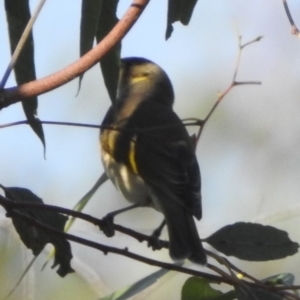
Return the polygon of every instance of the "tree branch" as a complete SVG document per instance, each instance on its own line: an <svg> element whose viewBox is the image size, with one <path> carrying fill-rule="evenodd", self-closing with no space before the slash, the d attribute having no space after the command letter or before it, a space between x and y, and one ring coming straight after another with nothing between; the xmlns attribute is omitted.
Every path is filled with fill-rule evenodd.
<svg viewBox="0 0 300 300"><path fill-rule="evenodd" d="M92 67L115 45L125 36L137 20L150 0L134 0L122 18L105 38L100 43L74 63L55 73L40 79L22 85L17 87L8 88L0 91L0 109L21 101L25 99L43 94L63 85L68 82L74 79Z"/></svg>
<svg viewBox="0 0 300 300"><path fill-rule="evenodd" d="M207 122L224 97L236 86L241 85L258 85L262 83L258 81L250 81L240 82L236 81L236 79L239 68L241 57L242 52L244 48L256 42L258 42L262 39L262 35L244 44L241 43L241 35L239 38L239 48L237 60L235 69L232 81L225 91L221 93L213 106L206 117L202 122L201 126L199 129L196 139L196 145L199 142L204 126Z"/></svg>
<svg viewBox="0 0 300 300"><path fill-rule="evenodd" d="M123 249L109 246L91 241L71 234L60 231L45 224L35 219L24 214L15 208L8 208L9 215L16 215L26 221L31 225L37 226L38 228L46 231L52 233L56 234L67 240L72 241L85 246L96 249L102 252L106 255L112 253L124 256L146 264L159 267L168 270L176 271L181 273L199 277L208 279L210 281L218 283L226 283L235 286L241 285L242 286L249 286L256 287L256 283L249 282L242 280L237 280L237 278L233 278L226 276L220 276L207 273L183 267L175 264L169 263L164 262L152 259L139 255L129 251L127 247ZM265 285L264 284L263 288L269 291L275 291L274 287ZM18 203L10 201L15 205Z"/></svg>
<svg viewBox="0 0 300 300"><path fill-rule="evenodd" d="M253 287L262 289L299 300L300 298L286 291L288 290L299 289L299 286L295 287L280 287L267 285L252 279L250 276L246 276L255 282L243 280L233 275L235 274L230 275L215 266L209 264L208 267L213 271L220 274L221 276L216 275L191 269L174 264L151 259L129 251L127 247L123 248L118 248L109 246L91 241L56 229L41 222L21 212L21 208L42 209L49 211L53 211L73 216L89 222L97 226L101 226L102 220L83 213L70 210L65 208L49 205L32 203L28 203L12 201L0 195L0 203L7 211L9 216L17 216L30 224L38 227L38 228L50 233L58 235L65 239L75 242L88 247L96 249L106 254L112 253L124 256L146 264L159 267L167 270L171 270L190 275L205 278L211 282L221 283L225 283L235 287L238 286L245 288ZM115 230L117 230L137 239L139 241L149 240L149 237L122 226L113 224ZM168 244L166 241L164 247L168 248ZM242 272L235 267L234 267L238 271ZM242 274L246 274L243 271Z"/></svg>
<svg viewBox="0 0 300 300"><path fill-rule="evenodd" d="M101 219L92 216L84 213L61 207L57 206L37 203L25 202L19 202L13 201L1 195L0 196L0 203L5 209L10 210L25 208L28 208L34 210L39 210L52 211L58 213L63 214L77 218L85 221L101 228L101 226L106 223ZM135 239L140 242L146 241L149 242L151 241L151 237L120 225L112 223L112 225L114 230L120 232L129 236ZM168 241L158 240L162 247L168 248Z"/></svg>
<svg viewBox="0 0 300 300"><path fill-rule="evenodd" d="M300 37L300 32L296 25L295 24L291 14L289 10L289 8L286 0L283 0L283 3L286 14L289 21L291 25L292 29L291 28L291 33L299 37Z"/></svg>

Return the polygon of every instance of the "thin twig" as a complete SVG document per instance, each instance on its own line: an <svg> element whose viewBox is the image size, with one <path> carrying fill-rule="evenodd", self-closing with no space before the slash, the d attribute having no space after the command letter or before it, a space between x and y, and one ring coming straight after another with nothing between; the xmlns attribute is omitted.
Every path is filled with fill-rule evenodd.
<svg viewBox="0 0 300 300"><path fill-rule="evenodd" d="M24 220L29 222L31 226L32 225L38 226L38 228L55 234L63 238L91 248L93 248L103 252L105 254L112 253L124 256L146 264L159 267L165 269L179 272L181 273L199 277L208 279L209 281L219 283L226 283L235 286L240 286L248 288L253 287L257 287L257 285L253 283L240 280L234 279L230 277L219 276L203 272L196 270L186 268L175 264L167 263L142 256L129 251L128 248L122 249L105 245L88 240L71 234L60 231L45 224L14 209L11 210L9 210L10 215L16 215ZM258 286L268 291L275 292L272 286L263 285L265 286ZM286 293L290 297L293 295ZM296 299L299 300L298 296Z"/></svg>
<svg viewBox="0 0 300 300"><path fill-rule="evenodd" d="M179 272L195 276L206 278L213 281L218 282L230 283L230 281L226 279L219 276L214 275L199 271L189 269L172 264L154 260L155 259L150 259L131 252L127 248L123 249L118 248L109 246L91 241L56 229L41 222L23 213L18 210L9 208L8 211L10 216L17 216L30 223L30 225L34 225L41 229L58 235L65 239L96 249L103 252L104 254L113 253L128 257L141 262L151 265L160 267L165 269L179 271Z"/></svg>
<svg viewBox="0 0 300 300"><path fill-rule="evenodd" d="M292 29L291 28L291 33L299 37L300 37L300 32L296 25L295 24L295 23L290 12L288 5L286 0L283 0L283 3L286 14L289 21L291 25Z"/></svg>
<svg viewBox="0 0 300 300"><path fill-rule="evenodd" d="M39 15L42 8L46 1L47 0L40 0L33 14L28 22L20 39L16 47L6 70L1 81L0 86L0 90L4 88L7 81L11 72L14 67L23 48L32 29L34 23Z"/></svg>
<svg viewBox="0 0 300 300"><path fill-rule="evenodd" d="M74 122L54 121L46 121L40 120L40 124L53 125L70 126L77 127L81 127L99 129L106 129L118 131L125 131L123 130L138 132L143 132L152 131L171 128L185 126L185 127L190 126L202 126L203 121L195 118L195 119L191 118L189 123L188 119L183 120L183 124L173 125L173 124L161 126L157 126L149 127L141 129L133 128L117 128L110 126L97 125L93 124L81 123ZM24 125L29 123L28 120L21 120L23 121L18 121L4 124L0 125L0 129L16 126L20 125Z"/></svg>
<svg viewBox="0 0 300 300"><path fill-rule="evenodd" d="M231 275L227 274L226 272L215 266L210 264L207 264L207 268L211 269L212 270L223 277L223 278L227 278L227 279L232 281L233 285L240 285L246 288L248 287L244 284L247 282L243 282L232 273Z"/></svg>
<svg viewBox="0 0 300 300"><path fill-rule="evenodd" d="M208 279L209 281L219 283L226 283L235 286L239 285L247 288L252 287L256 287L256 285L252 283L241 280L237 280L230 277L223 277L199 271L186 268L175 264L167 263L148 258L134 253L129 251L128 248L122 249L105 245L88 240L71 234L60 231L24 214L18 210L9 208L8 210L10 215L11 216L15 215L30 223L31 227L33 225L38 227L38 228L55 234L63 238L91 248L93 248L103 252L105 254L112 253L124 256L146 264L159 267L164 269L176 271L181 273L199 277ZM273 291L272 287L266 285L262 287L268 291Z"/></svg>
<svg viewBox="0 0 300 300"><path fill-rule="evenodd" d="M102 221L89 215L82 213L59 207L41 204L31 203L23 203L12 201L0 195L0 204L8 211L10 216L15 215L43 230L56 234L66 239L101 251L105 254L112 253L118 254L153 266L157 266L168 270L172 270L191 275L204 278L217 283L226 283L235 286L240 286L248 289L250 287L258 287L273 292L277 291L276 287L261 284L257 285L256 283L249 282L230 276L226 273L219 276L195 270L188 269L184 267L147 258L137 254L130 252L127 248L123 249L112 247L98 243L61 231L55 229L21 212L19 208L23 207L39 209L45 209L50 211L54 211L74 216L87 221L98 226ZM127 234L139 240L147 240L149 237L118 225L113 224L114 229ZM213 265L208 265L210 269L221 274L221 270ZM285 289L284 294L298 300L300 299L289 293ZM278 292L284 290L278 288Z"/></svg>
<svg viewBox="0 0 300 300"><path fill-rule="evenodd" d="M42 124L53 125L72 126L77 127L83 127L100 129L102 127L99 125L90 124L82 123L70 122L52 121L43 121L41 119L40 123ZM13 122L0 125L0 129L5 128L21 125L28 124L28 122L27 120L23 120L21 121Z"/></svg>
<svg viewBox="0 0 300 300"><path fill-rule="evenodd" d="M13 201L1 195L0 196L0 205L1 205L10 209L23 208L29 208L31 209L51 211L63 214L77 218L83 220L96 226L101 226L103 223L103 221L88 214L57 206L40 203L19 202ZM114 230L130 236L140 242L147 241L148 243L151 239L151 237L133 230L127 228L117 224L112 224ZM159 242L163 247L168 248L168 242L161 240Z"/></svg>
<svg viewBox="0 0 300 300"><path fill-rule="evenodd" d="M236 81L236 79L240 63L242 51L244 48L252 44L261 40L263 36L260 36L244 44L241 44L241 35L239 38L239 48L236 65L233 77L231 84L227 87L225 91L221 93L213 106L206 117L202 122L202 126L199 129L196 139L197 145L198 143L204 127L207 122L224 97L231 91L233 87L240 85L258 85L262 83L258 81L250 81L240 82Z"/></svg>

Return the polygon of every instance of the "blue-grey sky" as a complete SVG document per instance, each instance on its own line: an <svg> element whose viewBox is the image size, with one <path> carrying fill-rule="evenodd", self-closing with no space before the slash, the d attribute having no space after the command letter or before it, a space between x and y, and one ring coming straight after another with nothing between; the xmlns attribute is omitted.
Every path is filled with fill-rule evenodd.
<svg viewBox="0 0 300 300"><path fill-rule="evenodd" d="M295 229L300 217L299 195L300 191L300 136L299 101L300 39L290 34L290 26L280 0L225 0L198 1L189 27L175 24L175 31L167 42L164 38L166 19L167 1L152 0L139 20L123 41L122 56L142 56L154 61L163 67L171 78L176 94L175 110L182 117L205 117L217 98L219 92L224 91L232 79L238 52L238 34L246 42L262 35L263 39L243 51L237 79L241 81L256 80L263 82L261 86L242 86L234 88L222 103L206 126L197 151L202 175L202 186L204 217L198 224L200 235L205 237L224 225L238 221L258 221L288 230L295 241L300 241L299 231ZM86 193L103 171L100 161L97 130L46 125L47 160L43 159L43 149L38 139L25 125L1 130L0 165L0 183L6 186L19 186L29 188L43 199L46 203L71 207ZM51 74L78 59L79 39L80 1L55 1L47 1L34 27L36 68L38 78ZM78 80L39 97L39 117L43 120L80 122L99 124L110 104L97 66L85 74L80 93L76 98ZM104 287L111 291L132 283L143 275L155 270L151 267L145 267L124 258L103 255L76 245L75 252L77 259L83 264L79 278L87 278L83 274L93 272L98 281L102 278ZM99 190L85 211L100 217L110 211L127 205L108 182ZM276 262L249 264L235 261L240 266L259 278L281 272L295 272L299 283L299 270L294 267L300 255ZM130 245L130 250L157 258L168 260L167 252L145 252L146 245L134 243L122 236L113 241L105 239L92 227L79 222L74 227L74 233L86 235L94 239L120 246ZM151 209L119 217L117 221L148 233L154 228L162 217ZM0 12L0 36L2 42L0 64L0 74L3 74L9 60L9 49L5 16L2 8ZM24 119L20 103L1 111L0 124ZM297 0L288 0L295 22L300 26L300 6ZM55 276L52 271L40 274L38 270L34 280L40 284L51 278ZM131 270L126 276L116 267L111 267L112 260ZM172 299L176 296L185 277L176 277L176 287ZM132 1L120 1L119 17ZM15 85L12 75L6 87ZM54 289L57 284L63 285L59 279L55 279ZM31 1L31 8L35 7L38 1ZM163 285L156 289L163 293ZM152 294L153 299L157 299L157 292Z"/></svg>

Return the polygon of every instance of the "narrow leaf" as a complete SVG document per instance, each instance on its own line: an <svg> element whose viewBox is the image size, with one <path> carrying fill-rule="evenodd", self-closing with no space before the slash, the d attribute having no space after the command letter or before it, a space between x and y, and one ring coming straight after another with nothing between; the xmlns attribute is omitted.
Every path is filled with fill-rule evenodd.
<svg viewBox="0 0 300 300"><path fill-rule="evenodd" d="M37 258L37 256L34 256L34 257L30 262L23 272L22 273L20 277L12 289L7 295L4 299L5 300L9 298L15 291L19 285L20 285L22 281L33 265L35 261Z"/></svg>
<svg viewBox="0 0 300 300"><path fill-rule="evenodd" d="M293 274L289 273L283 273L279 274L273 275L272 276L262 279L261 281L269 285L279 285L290 286L294 285L295 277Z"/></svg>
<svg viewBox="0 0 300 300"><path fill-rule="evenodd" d="M161 269L157 271L144 278L143 278L132 285L116 292L105 297L100 299L101 300L126 300L144 290L153 284L160 278L169 272L169 270Z"/></svg>
<svg viewBox="0 0 300 300"><path fill-rule="evenodd" d="M188 24L190 20L195 6L197 2L197 0L169 0L168 3L167 24L166 34L165 35L166 39L168 39L171 35L173 31L173 25L171 25L177 21L179 21L184 25L188 25Z"/></svg>
<svg viewBox="0 0 300 300"><path fill-rule="evenodd" d="M95 38L99 15L102 7L103 0L82 0L81 14L80 33L80 56L82 56L92 49ZM80 88L81 82L84 74L79 76L79 90Z"/></svg>
<svg viewBox="0 0 300 300"><path fill-rule="evenodd" d="M265 261L279 259L292 255L298 252L299 244L290 240L288 236L287 232L280 230L270 226L265 226L260 224L239 222L232 225L225 226L209 237L205 241L219 251L229 256L234 256L241 259L251 261Z"/></svg>
<svg viewBox="0 0 300 300"><path fill-rule="evenodd" d="M13 224L21 239L27 248L31 249L35 256L39 255L47 243L51 243L55 248L55 254L53 268L59 265L57 272L59 275L63 277L69 273L73 272L70 263L72 256L70 244L66 239L51 233L47 232L36 225L25 220L14 211L16 211L21 213L32 219L42 223L52 228L63 232L66 223L68 219L66 216L52 211L30 208L15 208L8 211L8 216L12 218ZM16 187L9 187L9 188L1 186L4 191L7 198L13 201L20 202L43 204L44 201L27 189Z"/></svg>
<svg viewBox="0 0 300 300"><path fill-rule="evenodd" d="M101 59L100 63L105 85L107 89L109 95L113 104L115 101L118 81L119 73L120 63L121 41L115 46ZM116 15L117 7L119 0L103 0L101 12L98 21L96 36L98 43L107 35L119 20Z"/></svg>
<svg viewBox="0 0 300 300"><path fill-rule="evenodd" d="M7 17L9 35L11 52L13 54L20 39L31 17L30 13L29 2L28 0L14 0L16 1L5 0L6 17ZM34 44L32 32L31 31L18 58L14 66L14 70L17 84L19 85L36 79L34 60ZM38 104L37 97L32 97L23 101L22 102L23 109L30 126L40 139L45 149L45 139L41 122L37 117L37 110Z"/></svg>
<svg viewBox="0 0 300 300"><path fill-rule="evenodd" d="M197 0L182 0L182 4L180 14L180 22L184 25L188 25L190 20L195 6L197 2Z"/></svg>
<svg viewBox="0 0 300 300"><path fill-rule="evenodd" d="M94 194L103 183L107 181L108 177L107 176L104 172L93 186L77 203L73 208L74 211L78 211L81 212ZM68 221L65 226L64 230L65 232L69 231L69 230L73 224L75 222L76 218L72 216ZM43 265L42 270L45 268L49 261L54 255L55 254L55 250L53 249L49 254L47 259L46 261Z"/></svg>
<svg viewBox="0 0 300 300"><path fill-rule="evenodd" d="M180 12L181 0L168 0L168 6L167 21L167 25L166 32L165 36L166 40L170 37L174 29L172 24L180 19Z"/></svg>
<svg viewBox="0 0 300 300"><path fill-rule="evenodd" d="M73 208L74 212L75 211L81 212L87 204L91 198L100 187L100 186L108 180L106 173L102 173L102 174L93 186L77 203ZM65 231L68 231L73 224L76 219L75 217L71 217L67 223L65 227Z"/></svg>

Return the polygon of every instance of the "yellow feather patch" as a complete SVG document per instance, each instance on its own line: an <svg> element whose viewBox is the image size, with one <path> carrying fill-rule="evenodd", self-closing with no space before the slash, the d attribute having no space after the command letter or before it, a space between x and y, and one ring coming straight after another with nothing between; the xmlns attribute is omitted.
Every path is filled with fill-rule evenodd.
<svg viewBox="0 0 300 300"><path fill-rule="evenodd" d="M131 141L133 142L130 142L129 155L129 161L132 171L136 174L138 174L137 165L136 166L135 155L135 141Z"/></svg>
<svg viewBox="0 0 300 300"><path fill-rule="evenodd" d="M148 79L148 76L144 75L144 76L142 75L140 76L132 76L131 78L131 82L134 84L138 82L143 81Z"/></svg>
<svg viewBox="0 0 300 300"><path fill-rule="evenodd" d="M112 154L114 151L115 142L118 134L119 134L117 131L113 130L104 130L101 136L101 145L104 150L109 153Z"/></svg>

